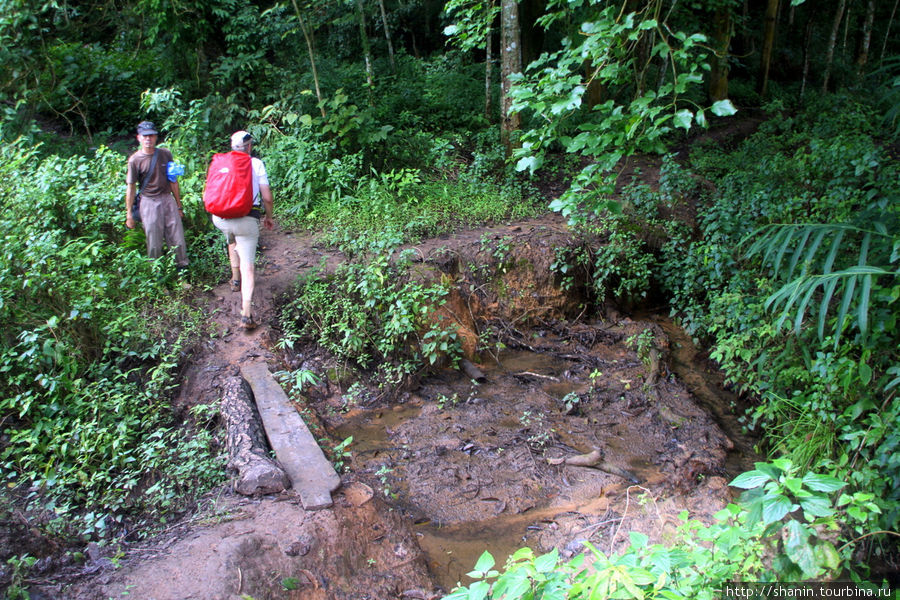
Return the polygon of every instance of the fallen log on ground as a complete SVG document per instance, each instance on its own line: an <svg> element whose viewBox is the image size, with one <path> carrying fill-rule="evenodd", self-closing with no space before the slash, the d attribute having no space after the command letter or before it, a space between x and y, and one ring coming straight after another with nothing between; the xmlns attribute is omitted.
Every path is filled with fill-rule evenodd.
<svg viewBox="0 0 900 600"><path fill-rule="evenodd" d="M595 449L586 454L557 458L546 458L549 465L559 465L576 466L594 468L625 479L633 483L639 483L638 479L632 472L628 470L603 460L602 454L599 450Z"/></svg>
<svg viewBox="0 0 900 600"><path fill-rule="evenodd" d="M227 379L223 387L223 395L220 406L226 427L226 445L229 455L227 470L235 476L235 491L244 495L267 494L281 492L290 485L289 479L282 468L268 456L267 445L261 423L250 392L242 378L234 376Z"/></svg>

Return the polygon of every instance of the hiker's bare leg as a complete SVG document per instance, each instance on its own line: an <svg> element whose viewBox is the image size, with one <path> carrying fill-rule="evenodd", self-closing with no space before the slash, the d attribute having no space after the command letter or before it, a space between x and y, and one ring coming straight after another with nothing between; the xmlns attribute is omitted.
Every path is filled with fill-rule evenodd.
<svg viewBox="0 0 900 600"><path fill-rule="evenodd" d="M237 244L233 243L228 246L233 279L241 281L242 307L241 312L241 316L252 316L251 308L255 273L254 262L255 256L244 257L240 257L237 251Z"/></svg>

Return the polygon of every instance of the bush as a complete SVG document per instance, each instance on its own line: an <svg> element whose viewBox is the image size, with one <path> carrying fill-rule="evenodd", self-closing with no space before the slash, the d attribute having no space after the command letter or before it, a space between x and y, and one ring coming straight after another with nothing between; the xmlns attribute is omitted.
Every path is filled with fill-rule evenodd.
<svg viewBox="0 0 900 600"><path fill-rule="evenodd" d="M0 229L4 249L0 259L0 420L4 423L0 447L0 472L7 486L48 533L103 536L139 511L161 516L183 508L188 500L224 477L214 438L203 432L187 436L178 430L166 401L182 362L206 319L179 299L181 287L171 256L157 261L146 260L143 247L127 249L122 232L124 158L102 147L93 157L37 157L36 150L12 141L0 146Z"/></svg>
<svg viewBox="0 0 900 600"><path fill-rule="evenodd" d="M828 469L831 474L851 483L854 493L872 494L882 513L864 527L894 529L898 522L898 461L888 458L898 442L890 432L900 426L896 394L900 365L896 302L900 292L897 270L899 171L896 163L874 137L880 118L864 104L851 98L817 99L798 115L778 114L732 153L699 151L692 156L692 169L716 186L698 214L699 234L694 240L683 234L670 238L657 274L673 298L673 310L693 334L712 340L712 353L736 388L759 401L749 416L748 426L762 432L767 446L806 468Z"/></svg>

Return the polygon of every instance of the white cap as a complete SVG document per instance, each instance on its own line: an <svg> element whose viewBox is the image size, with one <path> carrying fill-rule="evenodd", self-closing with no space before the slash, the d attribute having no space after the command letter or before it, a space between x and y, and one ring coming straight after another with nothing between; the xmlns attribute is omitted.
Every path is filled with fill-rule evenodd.
<svg viewBox="0 0 900 600"><path fill-rule="evenodd" d="M250 133L241 130L236 132L231 135L231 147L234 149L243 148L248 143L252 141L252 137Z"/></svg>

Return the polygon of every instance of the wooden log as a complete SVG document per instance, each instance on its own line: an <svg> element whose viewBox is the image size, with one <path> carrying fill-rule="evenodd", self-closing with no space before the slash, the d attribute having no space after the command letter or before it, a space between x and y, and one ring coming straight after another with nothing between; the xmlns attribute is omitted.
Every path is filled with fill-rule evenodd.
<svg viewBox="0 0 900 600"><path fill-rule="evenodd" d="M227 430L226 441L229 457L227 468L235 477L235 491L244 495L269 494L281 492L290 485L290 481L282 468L268 456L267 445L258 414L247 386L242 377L228 377L223 386L223 395L220 406Z"/></svg>
<svg viewBox="0 0 900 600"><path fill-rule="evenodd" d="M481 370L468 360L466 359L461 359L460 364L462 369L470 379L474 380L479 383L483 383L488 380Z"/></svg>

